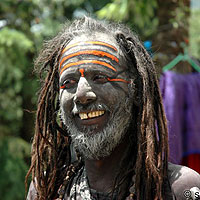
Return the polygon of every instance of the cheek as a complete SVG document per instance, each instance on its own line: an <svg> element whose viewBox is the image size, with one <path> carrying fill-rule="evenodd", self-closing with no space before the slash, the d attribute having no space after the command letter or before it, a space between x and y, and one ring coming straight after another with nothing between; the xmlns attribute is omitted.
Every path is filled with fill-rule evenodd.
<svg viewBox="0 0 200 200"><path fill-rule="evenodd" d="M106 104L108 104L109 107L114 107L120 102L125 102L126 94L126 93L128 94L127 88L123 87L119 84L108 83L110 84L106 85L101 85L103 86L95 90L98 92L96 92L97 96L101 96Z"/></svg>
<svg viewBox="0 0 200 200"><path fill-rule="evenodd" d="M60 106L64 111L66 113L70 113L72 111L73 105L73 100L74 94L70 93L69 93L65 90L64 90L60 92Z"/></svg>

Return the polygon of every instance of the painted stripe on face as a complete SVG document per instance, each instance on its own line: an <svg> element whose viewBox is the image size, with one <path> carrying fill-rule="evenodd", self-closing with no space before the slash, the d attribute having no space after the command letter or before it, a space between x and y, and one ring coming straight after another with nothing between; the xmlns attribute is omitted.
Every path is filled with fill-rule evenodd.
<svg viewBox="0 0 200 200"><path fill-rule="evenodd" d="M109 53L103 51L95 50L82 50L84 51L79 51L68 55L63 58L60 63L60 67L59 70L60 70L63 63L65 61L71 58L82 55L92 55L102 57L107 57L118 63L119 63L119 59L113 55Z"/></svg>
<svg viewBox="0 0 200 200"><path fill-rule="evenodd" d="M59 87L61 88L59 89L65 89L66 86L64 85Z"/></svg>
<svg viewBox="0 0 200 200"><path fill-rule="evenodd" d="M127 81L123 79L115 79L107 78L108 81L115 82L123 82L129 84L130 82L131 81Z"/></svg>
<svg viewBox="0 0 200 200"><path fill-rule="evenodd" d="M84 77L84 69L79 69L80 74L81 72L81 77Z"/></svg>
<svg viewBox="0 0 200 200"><path fill-rule="evenodd" d="M79 45L84 45L88 44L91 45L89 44L94 45L98 45L108 47L117 52L117 49L113 46L107 43L98 41L87 41L83 42L78 42L74 44L69 45L64 48L62 52L62 54L71 48L72 48Z"/></svg>
<svg viewBox="0 0 200 200"><path fill-rule="evenodd" d="M127 81L123 79L115 79L107 78L108 81L113 82L123 82L129 84L130 82L131 81ZM84 77L84 69L80 69L79 72L81 73L81 77ZM64 85L59 87L61 88L59 89L65 89L66 86Z"/></svg>
<svg viewBox="0 0 200 200"><path fill-rule="evenodd" d="M70 63L69 63L62 68L60 72L60 76L63 72L63 71L70 67L75 66L86 64L97 64L101 66L106 67L116 72L117 71L114 67L107 63L102 61L94 60L81 60L81 61Z"/></svg>

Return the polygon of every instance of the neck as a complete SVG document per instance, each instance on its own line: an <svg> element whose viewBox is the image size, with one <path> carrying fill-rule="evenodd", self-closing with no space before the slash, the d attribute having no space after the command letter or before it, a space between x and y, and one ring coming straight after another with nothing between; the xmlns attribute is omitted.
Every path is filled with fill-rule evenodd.
<svg viewBox="0 0 200 200"><path fill-rule="evenodd" d="M85 165L88 178L90 187L91 188L99 192L103 192L107 193L111 191L113 188L116 176L117 176L121 166L121 162L124 157L124 153L126 153L129 147L129 141L128 137L125 137L123 141L118 145L110 155L106 157L99 160L85 160ZM124 166L128 165L128 163L123 163L123 167Z"/></svg>

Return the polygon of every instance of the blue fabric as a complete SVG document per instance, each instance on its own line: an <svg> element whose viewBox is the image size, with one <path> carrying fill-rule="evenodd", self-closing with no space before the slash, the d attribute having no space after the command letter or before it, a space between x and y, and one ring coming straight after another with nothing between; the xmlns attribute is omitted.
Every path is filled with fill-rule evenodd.
<svg viewBox="0 0 200 200"><path fill-rule="evenodd" d="M165 110L168 122L169 138L170 155L169 157L171 162L175 163L180 164L183 156L188 155L195 153L200 153L200 73L192 73L184 75L175 73L176 72L168 71L163 73L160 79L160 86Z"/></svg>

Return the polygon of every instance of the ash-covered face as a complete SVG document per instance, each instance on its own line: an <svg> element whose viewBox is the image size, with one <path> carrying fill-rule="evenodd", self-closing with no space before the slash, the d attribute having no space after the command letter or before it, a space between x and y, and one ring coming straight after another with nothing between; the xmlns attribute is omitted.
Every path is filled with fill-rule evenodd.
<svg viewBox="0 0 200 200"><path fill-rule="evenodd" d="M118 145L125 134L131 120L131 112L132 104L129 89L129 83L130 81L127 72L127 67L123 60L123 56L118 46L113 38L104 34L97 34L90 36L83 35L71 41L65 48L62 53L59 65L60 79L60 103L61 117L67 129L72 137L72 141L76 149L84 156L89 159L98 159L110 155L114 148Z"/></svg>

